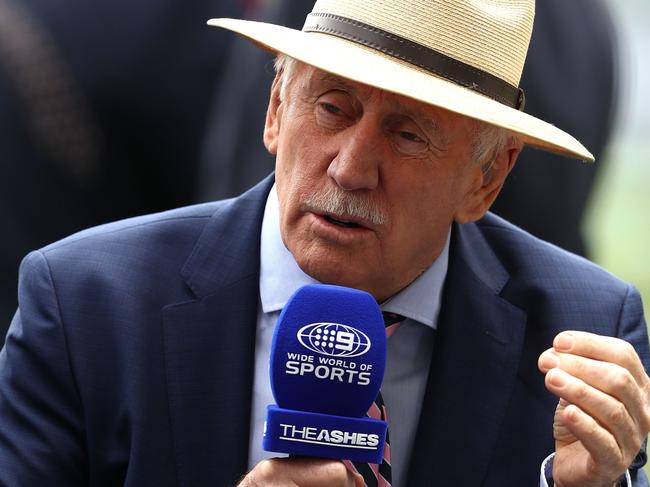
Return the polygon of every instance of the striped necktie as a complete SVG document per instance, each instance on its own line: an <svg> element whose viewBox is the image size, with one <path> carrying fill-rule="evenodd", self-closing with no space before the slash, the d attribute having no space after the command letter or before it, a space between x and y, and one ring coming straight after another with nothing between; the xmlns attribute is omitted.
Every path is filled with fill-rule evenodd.
<svg viewBox="0 0 650 487"><path fill-rule="evenodd" d="M367 487L390 487L392 479L391 468L391 458L389 433L387 430L382 464L376 464L344 461L348 468L361 474ZM388 417L386 408L380 391L373 404L367 412L367 416L374 419L380 419L388 423ZM404 317L390 312L382 312L386 328L386 335L388 339L397 329L404 320Z"/></svg>

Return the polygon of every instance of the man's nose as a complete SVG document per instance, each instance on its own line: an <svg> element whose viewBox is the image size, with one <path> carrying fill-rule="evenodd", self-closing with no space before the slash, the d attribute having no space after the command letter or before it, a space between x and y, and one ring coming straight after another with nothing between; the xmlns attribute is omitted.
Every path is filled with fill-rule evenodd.
<svg viewBox="0 0 650 487"><path fill-rule="evenodd" d="M383 141L381 129L370 121L363 120L339 134L340 142L338 153L329 166L327 172L328 176L334 180L339 187L345 190L375 189L379 182L382 145Z"/></svg>

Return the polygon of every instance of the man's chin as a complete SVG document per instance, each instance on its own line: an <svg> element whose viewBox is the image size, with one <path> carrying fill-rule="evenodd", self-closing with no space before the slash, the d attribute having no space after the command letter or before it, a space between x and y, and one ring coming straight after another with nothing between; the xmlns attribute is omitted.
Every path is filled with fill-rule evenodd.
<svg viewBox="0 0 650 487"><path fill-rule="evenodd" d="M325 284L331 284L355 288L369 291L367 283L371 280L368 273L364 273L358 264L345 259L332 258L332 256L324 257L316 255L311 255L295 259L303 272L318 281Z"/></svg>

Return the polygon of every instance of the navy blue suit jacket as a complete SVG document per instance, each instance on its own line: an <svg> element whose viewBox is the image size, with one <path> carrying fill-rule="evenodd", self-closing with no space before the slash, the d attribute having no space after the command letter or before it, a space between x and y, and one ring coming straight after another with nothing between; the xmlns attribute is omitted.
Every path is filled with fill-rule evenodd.
<svg viewBox="0 0 650 487"><path fill-rule="evenodd" d="M259 296L259 243L264 204L271 182L270 178L238 199L201 205L119 222L82 232L29 255L22 264L19 288L19 307L0 357L0 486L222 486L235 484L247 466L256 318ZM477 223L453 227L449 268L430 372L409 473L411 486L537 486L541 460L553 451L552 421L557 399L545 390L536 359L561 329L571 328L620 337L632 342L647 366L649 357L648 341L638 292L592 264L538 240L490 214ZM633 472L638 485L647 485L644 474Z"/></svg>

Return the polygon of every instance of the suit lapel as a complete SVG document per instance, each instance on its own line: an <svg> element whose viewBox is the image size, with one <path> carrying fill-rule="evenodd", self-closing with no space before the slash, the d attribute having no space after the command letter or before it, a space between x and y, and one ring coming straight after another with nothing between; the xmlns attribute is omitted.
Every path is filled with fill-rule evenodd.
<svg viewBox="0 0 650 487"><path fill-rule="evenodd" d="M250 413L254 363L256 321L259 296L259 259L260 231L264 205L272 180L268 180L236 200L224 203L209 221L182 271L183 276L196 297L193 301L171 304L163 309L165 361L170 414L179 484L213 486L234 484L247 469Z"/></svg>
<svg viewBox="0 0 650 487"><path fill-rule="evenodd" d="M491 458L514 386L524 337L526 314L498 296L508 279L508 275L475 225L454 226L448 273L443 294L443 301L429 377L418 430L412 451L408 485L483 485Z"/></svg>

